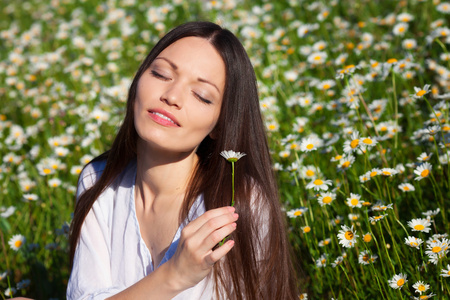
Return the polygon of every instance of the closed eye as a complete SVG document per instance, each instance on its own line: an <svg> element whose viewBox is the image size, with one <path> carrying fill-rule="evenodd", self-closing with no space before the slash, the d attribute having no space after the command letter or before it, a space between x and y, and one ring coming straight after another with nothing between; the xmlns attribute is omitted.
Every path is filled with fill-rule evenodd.
<svg viewBox="0 0 450 300"><path fill-rule="evenodd" d="M198 94L197 93L193 92L194 96L198 99L206 104L210 104L213 102L209 100L202 97Z"/></svg>
<svg viewBox="0 0 450 300"><path fill-rule="evenodd" d="M156 78L160 79L164 81L166 81L170 80L170 79L164 76L153 70L151 72L152 76L154 76Z"/></svg>

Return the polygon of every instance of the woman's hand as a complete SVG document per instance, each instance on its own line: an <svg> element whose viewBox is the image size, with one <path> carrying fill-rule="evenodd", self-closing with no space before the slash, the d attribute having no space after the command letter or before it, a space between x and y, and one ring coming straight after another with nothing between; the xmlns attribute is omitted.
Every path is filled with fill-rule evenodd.
<svg viewBox="0 0 450 300"><path fill-rule="evenodd" d="M180 239L177 250L173 257L167 262L172 272L176 287L182 291L195 285L205 278L212 269L213 265L230 251L234 245L234 241L229 240L219 247L213 248L222 240L236 229L236 222L238 215L233 207L224 207L216 209L210 210L191 222L182 230Z"/></svg>

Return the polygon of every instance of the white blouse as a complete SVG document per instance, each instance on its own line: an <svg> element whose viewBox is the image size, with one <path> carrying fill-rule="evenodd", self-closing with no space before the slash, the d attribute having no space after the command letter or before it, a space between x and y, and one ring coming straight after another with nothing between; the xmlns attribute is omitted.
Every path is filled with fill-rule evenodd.
<svg viewBox="0 0 450 300"><path fill-rule="evenodd" d="M67 299L104 299L118 293L137 282L154 271L150 252L141 236L135 208L135 193L136 161L132 161L127 167L111 185L98 197L87 216L83 224L78 245L75 252L73 267L67 289ZM201 282L177 295L174 299L214 299L214 284L212 279L208 276ZM84 191L92 186L100 176L105 166L106 161L92 162L83 170L78 184L77 199ZM178 229L173 240L159 266L169 260L176 251L182 229L187 223L186 219ZM193 220L205 212L203 196L199 196L194 203L187 219Z"/></svg>

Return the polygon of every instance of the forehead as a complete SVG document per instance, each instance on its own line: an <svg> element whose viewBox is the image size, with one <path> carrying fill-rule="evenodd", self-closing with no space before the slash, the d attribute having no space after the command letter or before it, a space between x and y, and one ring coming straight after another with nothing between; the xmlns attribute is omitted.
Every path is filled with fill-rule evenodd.
<svg viewBox="0 0 450 300"><path fill-rule="evenodd" d="M187 72L194 76L196 76L210 80L214 80L215 83L223 87L225 80L225 65L222 58L219 53L209 41L203 38L197 37L185 37L171 44L160 53L157 58L164 58L168 59L176 65L177 69L181 72ZM157 59L155 61L161 62L163 60Z"/></svg>

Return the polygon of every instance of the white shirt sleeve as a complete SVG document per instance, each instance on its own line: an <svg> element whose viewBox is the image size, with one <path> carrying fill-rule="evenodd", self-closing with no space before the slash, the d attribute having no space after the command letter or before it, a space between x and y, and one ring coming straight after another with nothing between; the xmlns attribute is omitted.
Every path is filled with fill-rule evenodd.
<svg viewBox="0 0 450 300"><path fill-rule="evenodd" d="M116 294L127 287L112 286L110 259L110 242L108 236L110 231L108 227L101 207L96 200L91 210L86 217L81 230L80 237L75 253L73 267L69 281L67 291L67 299L103 299ZM104 162L89 164L82 172L78 185L77 198L87 189L91 187L99 177L104 167Z"/></svg>

